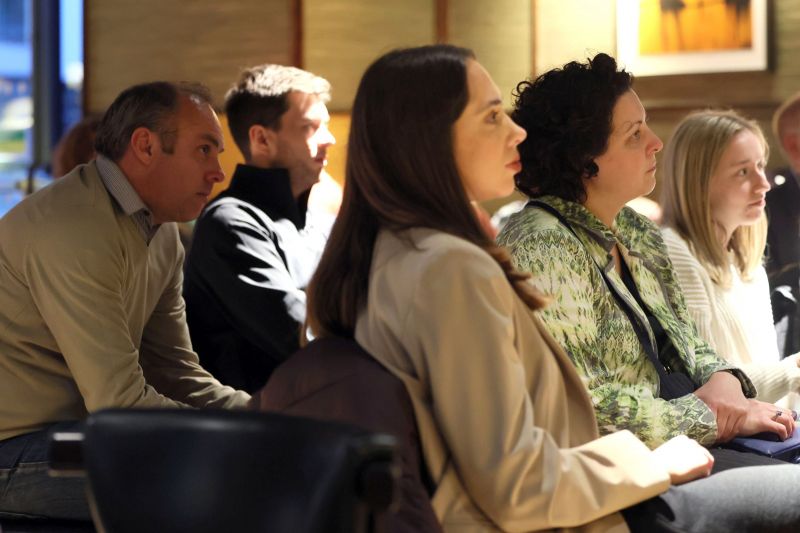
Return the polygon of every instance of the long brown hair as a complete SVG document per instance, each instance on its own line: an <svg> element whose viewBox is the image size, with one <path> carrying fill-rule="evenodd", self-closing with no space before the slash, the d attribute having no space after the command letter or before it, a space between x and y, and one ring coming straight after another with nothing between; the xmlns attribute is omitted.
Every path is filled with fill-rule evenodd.
<svg viewBox="0 0 800 533"><path fill-rule="evenodd" d="M52 160L52 177L57 178L66 174L78 165L87 163L95 158L94 144L96 135L100 123L101 115L88 115L73 126L59 141L54 150Z"/></svg>
<svg viewBox="0 0 800 533"><path fill-rule="evenodd" d="M360 83L353 106L348 149L343 203L317 270L308 287L308 325L316 336L336 335L352 338L358 314L366 304L371 261L378 231L383 228L396 231L417 227L431 228L463 238L485 249L502 267L518 294L532 308L539 308L544 300L525 280L525 275L513 269L508 253L497 246L483 231L474 214L458 173L453 153L452 128L468 102L467 62L475 57L470 50L448 45L434 45L393 51L380 58L367 69Z"/></svg>

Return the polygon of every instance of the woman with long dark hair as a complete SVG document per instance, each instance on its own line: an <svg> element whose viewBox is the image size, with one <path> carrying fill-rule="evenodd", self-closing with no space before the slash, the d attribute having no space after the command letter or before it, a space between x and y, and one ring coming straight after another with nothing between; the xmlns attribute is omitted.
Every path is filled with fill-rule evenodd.
<svg viewBox="0 0 800 533"><path fill-rule="evenodd" d="M517 147L526 135L504 112L499 90L469 50L443 45L392 51L371 64L361 81L353 106L343 205L318 269L308 289L308 321L314 335L352 337L405 384L413 404L426 465L435 486L431 504L446 531L526 531L591 524L599 528L625 527L619 511L663 492L671 485L706 475L713 460L696 442L682 436L652 451L628 431L599 438L590 397L566 355L544 329L535 312L546 303L484 231L471 203L509 194L519 167ZM758 516L726 502L731 490L751 482L745 469L687 484L625 512L630 524L650 523L663 512L677 514L687 530L712 531L716 526L748 528ZM785 480L800 484L800 469L774 466L769 484ZM798 515L790 510L767 520L773 531L798 522ZM777 496L779 506L788 508L788 492ZM766 486L759 502L776 496ZM714 494L725 498L718 506Z"/></svg>

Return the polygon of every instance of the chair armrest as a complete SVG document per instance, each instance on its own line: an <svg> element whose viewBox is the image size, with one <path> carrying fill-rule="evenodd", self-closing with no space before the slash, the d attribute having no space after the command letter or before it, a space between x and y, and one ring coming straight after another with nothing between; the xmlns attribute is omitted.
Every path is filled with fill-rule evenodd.
<svg viewBox="0 0 800 533"><path fill-rule="evenodd" d="M83 457L83 448L84 434L81 432L54 432L50 437L48 453L49 461L49 474L52 476L85 476L85 469Z"/></svg>
<svg viewBox="0 0 800 533"><path fill-rule="evenodd" d="M401 475L401 469L397 452L397 443L395 438L387 434L372 434L363 436L355 452L361 457L361 465L358 472L356 492L358 496L373 512L380 513L390 509L395 511L399 504L399 482Z"/></svg>

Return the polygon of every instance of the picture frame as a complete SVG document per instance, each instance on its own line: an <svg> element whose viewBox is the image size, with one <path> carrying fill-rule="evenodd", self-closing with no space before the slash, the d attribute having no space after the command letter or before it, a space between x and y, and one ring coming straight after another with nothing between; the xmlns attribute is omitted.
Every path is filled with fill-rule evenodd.
<svg viewBox="0 0 800 533"><path fill-rule="evenodd" d="M767 16L768 0L617 0L617 58L624 67L638 77L681 74L759 71L768 69Z"/></svg>

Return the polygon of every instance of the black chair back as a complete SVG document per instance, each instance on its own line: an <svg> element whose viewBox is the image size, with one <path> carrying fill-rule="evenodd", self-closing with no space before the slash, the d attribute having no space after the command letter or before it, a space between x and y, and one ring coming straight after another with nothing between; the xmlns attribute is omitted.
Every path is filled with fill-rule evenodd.
<svg viewBox="0 0 800 533"><path fill-rule="evenodd" d="M395 439L386 435L371 434L350 426L275 414L247 412L167 410L110 410L93 413L87 420L82 452L98 526L109 533L130 533L147 531L201 533L206 532L337 533L366 531L370 505L388 505L393 497ZM371 490L372 499L362 497Z"/></svg>

